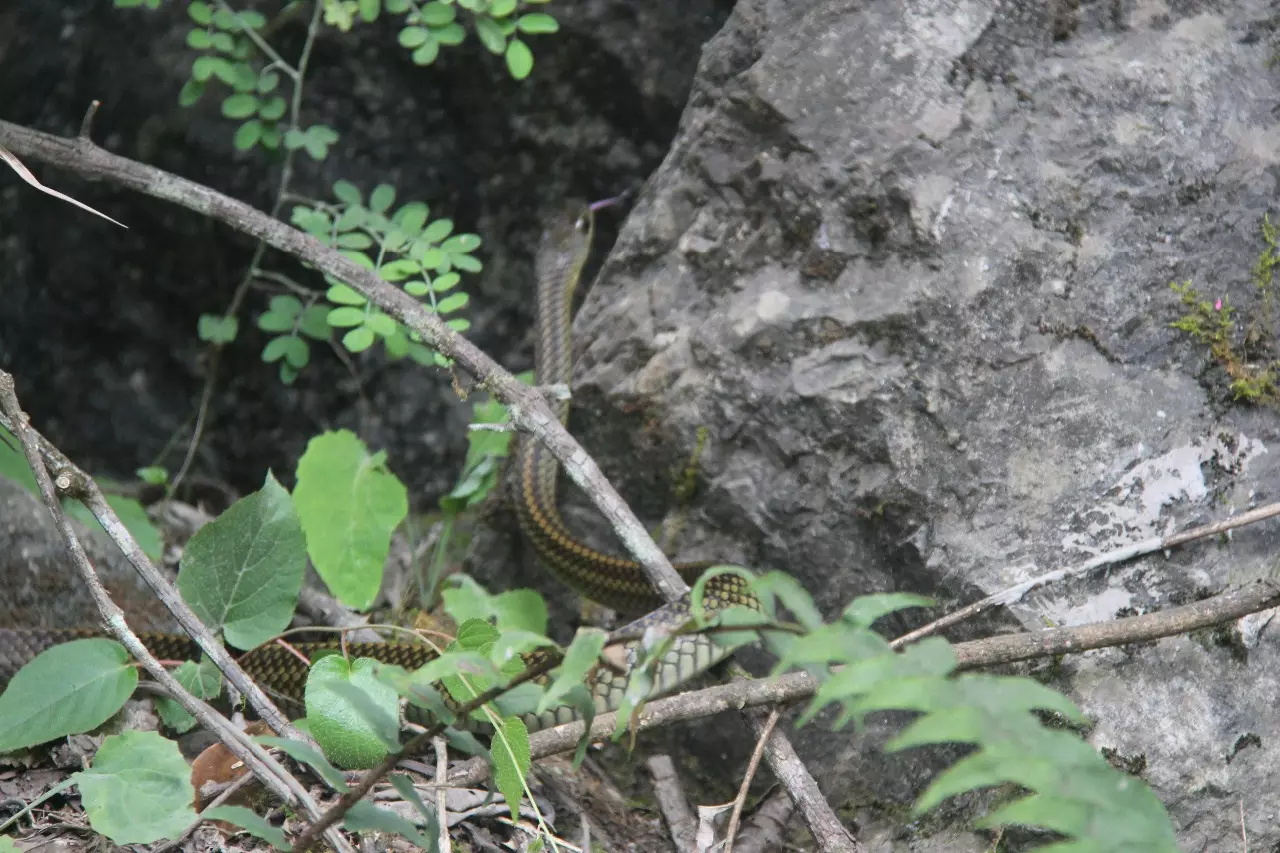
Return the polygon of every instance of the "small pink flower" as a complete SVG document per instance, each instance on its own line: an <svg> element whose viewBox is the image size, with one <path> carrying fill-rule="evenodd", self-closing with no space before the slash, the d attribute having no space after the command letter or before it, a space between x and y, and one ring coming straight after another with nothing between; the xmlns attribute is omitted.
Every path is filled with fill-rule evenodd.
<svg viewBox="0 0 1280 853"><path fill-rule="evenodd" d="M1223 303L1221 297L1214 303L1214 311L1221 311Z"/></svg>

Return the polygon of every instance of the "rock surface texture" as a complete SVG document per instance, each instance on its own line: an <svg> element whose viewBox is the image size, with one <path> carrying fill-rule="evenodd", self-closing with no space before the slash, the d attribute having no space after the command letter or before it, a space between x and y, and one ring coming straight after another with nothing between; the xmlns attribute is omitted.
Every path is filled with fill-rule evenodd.
<svg viewBox="0 0 1280 853"><path fill-rule="evenodd" d="M627 495L662 496L666 465L690 450L697 427L709 428L705 486L689 524L682 556L714 556L795 574L832 614L858 593L921 590L950 603L969 600L1131 542L1223 517L1280 498L1276 409L1232 403L1221 368L1171 323L1185 312L1168 284L1188 279L1209 299L1230 299L1243 327L1263 312L1249 271L1264 247L1259 226L1276 204L1280 156L1274 4L1263 2L981 2L977 0L741 0L723 31L707 46L676 143L642 195L575 323L579 350L574 428ZM1280 636L1265 618L1249 620L1228 642L1186 637L1069 658L1059 683L1098 724L1090 739L1142 773L1171 811L1185 851L1237 849L1242 805L1251 850L1280 844L1280 715ZM1010 612L1024 630L1150 611L1274 571L1277 537L1274 522L1042 591ZM869 850L983 849L984 843L930 830L905 841L869 802L901 802L921 780L910 760L877 761L851 733L799 735L833 801L859 818Z"/></svg>

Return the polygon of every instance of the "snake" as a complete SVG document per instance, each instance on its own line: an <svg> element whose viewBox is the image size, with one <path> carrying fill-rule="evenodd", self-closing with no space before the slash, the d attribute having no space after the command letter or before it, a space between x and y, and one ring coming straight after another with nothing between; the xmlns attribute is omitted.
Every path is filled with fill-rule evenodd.
<svg viewBox="0 0 1280 853"><path fill-rule="evenodd" d="M591 547L571 532L559 512L557 498L558 461L542 443L527 435L516 438L514 499L519 526L540 562L559 580L585 597L627 616L642 615L618 631L633 638L655 628L675 633L691 620L690 596L669 604L662 599L638 562ZM572 385L573 352L572 321L573 299L591 251L598 205L570 202L547 222L535 259L536 295L535 375L540 386ZM294 718L303 716L307 665L293 650L309 660L317 655L340 651L354 658L369 658L415 670L437 656L434 648L421 642L340 643L329 641L291 645L267 644L240 654L238 664ZM725 659L730 652L702 633L677 634L649 673L647 699L667 693ZM0 628L0 691L29 660L55 644L104 634L93 628ZM622 667L596 666L588 684L597 714L620 708L640 655L635 639L622 646L626 662ZM734 572L714 575L704 587L703 605L708 614L731 606L759 607L746 578ZM182 634L148 632L138 634L145 646L160 660L195 660L200 652L194 641ZM523 717L531 732L581 718L578 709L565 706ZM689 585L719 561L678 562L673 566ZM561 424L567 426L571 402L562 394L548 401Z"/></svg>

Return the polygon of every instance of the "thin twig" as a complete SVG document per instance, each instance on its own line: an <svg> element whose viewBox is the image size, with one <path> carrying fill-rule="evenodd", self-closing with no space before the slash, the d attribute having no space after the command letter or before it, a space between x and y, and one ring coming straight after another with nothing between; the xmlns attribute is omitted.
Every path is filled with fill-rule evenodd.
<svg viewBox="0 0 1280 853"><path fill-rule="evenodd" d="M689 805L673 761L668 754L657 754L649 757L645 764L653 780L654 798L666 823L673 843L678 853L692 853L697 825L697 820ZM587 820L584 813L581 820Z"/></svg>
<svg viewBox="0 0 1280 853"><path fill-rule="evenodd" d="M447 816L447 795L448 759L446 740L442 737L435 737L432 742L436 757L435 780L440 786L437 791L436 808L439 830L437 845L438 853L451 853L451 841Z"/></svg>
<svg viewBox="0 0 1280 853"><path fill-rule="evenodd" d="M1280 501L1213 523L1168 536L1154 537L1100 554L1074 567L1059 569L1014 585L944 616L893 641L894 648L898 648L978 615L994 607L1015 603L1034 590L1053 582L1087 574L1097 569L1127 561L1134 558L1216 535L1280 515Z"/></svg>
<svg viewBox="0 0 1280 853"><path fill-rule="evenodd" d="M775 706L769 713L752 753L736 798L726 834L723 853L732 853L735 838L751 783L756 773L767 742L780 717L779 709Z"/></svg>

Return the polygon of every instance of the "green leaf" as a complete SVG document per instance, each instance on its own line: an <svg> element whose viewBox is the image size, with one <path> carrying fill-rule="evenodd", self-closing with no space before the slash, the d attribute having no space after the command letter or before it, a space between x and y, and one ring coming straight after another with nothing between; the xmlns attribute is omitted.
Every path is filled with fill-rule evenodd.
<svg viewBox="0 0 1280 853"><path fill-rule="evenodd" d="M432 32L435 38L440 44L450 46L457 46L465 40L466 30L459 24L455 22L438 28L434 28Z"/></svg>
<svg viewBox="0 0 1280 853"><path fill-rule="evenodd" d="M164 485L168 482L169 472L164 466L147 466L149 467L139 468L135 473L140 480L150 485Z"/></svg>
<svg viewBox="0 0 1280 853"><path fill-rule="evenodd" d="M325 297L330 301L339 305L356 306L363 306L367 304L367 299L361 294L345 284L338 284L331 287Z"/></svg>
<svg viewBox="0 0 1280 853"><path fill-rule="evenodd" d="M95 757L92 767L74 774L92 828L117 844L149 844L164 838L177 838L196 817L191 805L195 793L190 780L190 771L175 742L166 739L154 732L127 732L105 738Z"/></svg>
<svg viewBox="0 0 1280 853"><path fill-rule="evenodd" d="M263 127L259 119L252 119L239 127L233 138L233 144L236 149L242 151L252 149L261 139Z"/></svg>
<svg viewBox="0 0 1280 853"><path fill-rule="evenodd" d="M463 318L450 318L445 321L445 325L458 334L465 333L471 326L470 320Z"/></svg>
<svg viewBox="0 0 1280 853"><path fill-rule="evenodd" d="M362 441L349 431L342 430L313 437L299 463L294 498L307 540L307 546L317 570L333 594L347 606L363 609L370 606L380 586L392 533L408 513L407 492L403 484L385 466L385 453L370 454Z"/></svg>
<svg viewBox="0 0 1280 853"><path fill-rule="evenodd" d="M460 282L460 276L456 273L451 272L437 277L431 281L430 289L437 293L443 293L449 291Z"/></svg>
<svg viewBox="0 0 1280 853"><path fill-rule="evenodd" d="M411 59L416 65L425 66L430 65L438 58L440 46L440 42L433 37L411 53Z"/></svg>
<svg viewBox="0 0 1280 853"><path fill-rule="evenodd" d="M366 322L366 326L375 334L381 337L385 338L395 334L398 328L397 321L393 318L380 312L370 314Z"/></svg>
<svg viewBox="0 0 1280 853"><path fill-rule="evenodd" d="M295 318L284 313L269 312L260 316L258 320L258 326L261 330L269 332L291 332L295 324ZM268 362L276 359L266 357L264 352L264 361Z"/></svg>
<svg viewBox="0 0 1280 853"><path fill-rule="evenodd" d="M238 318L231 316L220 317L215 315L205 314L198 319L198 334L201 340L214 343L223 344L232 342L235 338L238 330Z"/></svg>
<svg viewBox="0 0 1280 853"><path fill-rule="evenodd" d="M207 26L211 24L212 20L212 10L208 3L198 0L194 0L188 4L187 11L188 15L194 22L203 26Z"/></svg>
<svg viewBox="0 0 1280 853"><path fill-rule="evenodd" d="M454 6L439 2L431 2L426 4L420 9L419 16L421 21L429 27L440 27L453 22L457 16Z"/></svg>
<svg viewBox="0 0 1280 853"><path fill-rule="evenodd" d="M192 29L187 33L186 42L189 47L198 50L210 49L212 42L210 35L206 30L200 29Z"/></svg>
<svg viewBox="0 0 1280 853"><path fill-rule="evenodd" d="M127 651L117 642L105 639L84 639L56 645L40 653L14 675L0 699L0 753L21 749L68 735L90 731L105 722L119 710L137 686L137 668L129 664Z"/></svg>
<svg viewBox="0 0 1280 853"><path fill-rule="evenodd" d="M502 632L518 630L528 631L540 635L546 633L548 617L546 605L541 596L529 589L518 589L505 591L492 597L492 613L496 618L498 630Z"/></svg>
<svg viewBox="0 0 1280 853"><path fill-rule="evenodd" d="M256 647L286 628L293 614L306 568L306 547L299 518L288 493L269 472L262 488L235 503L213 521L201 528L189 541L182 557L177 583L183 597L205 624L214 630L222 629L228 643L244 650Z"/></svg>
<svg viewBox="0 0 1280 853"><path fill-rule="evenodd" d="M490 0L488 13L495 18L505 18L514 12L517 6L517 0Z"/></svg>
<svg viewBox="0 0 1280 853"><path fill-rule="evenodd" d="M251 93L239 93L228 96L222 103L222 113L225 117L234 119L247 118L257 112L259 103L257 96Z"/></svg>
<svg viewBox="0 0 1280 853"><path fill-rule="evenodd" d="M338 234L335 244L336 248L353 249L365 249L370 248L373 244L372 238L366 233L355 231Z"/></svg>
<svg viewBox="0 0 1280 853"><path fill-rule="evenodd" d="M374 766L388 755L389 740L394 745L398 715L398 700L395 690L375 677L373 672L378 662L368 659L360 659L351 664L339 655L330 655L315 662L308 676L305 692L307 715L310 730L329 760L342 769L366 769Z"/></svg>
<svg viewBox="0 0 1280 853"><path fill-rule="evenodd" d="M529 34L546 34L558 32L559 28L558 22L550 15L542 13L531 13L520 16L516 23L519 31Z"/></svg>
<svg viewBox="0 0 1280 853"><path fill-rule="evenodd" d="M179 105L183 107L188 107L192 106L199 101L203 94L206 86L205 82L194 78L186 81L180 91L179 98Z"/></svg>
<svg viewBox="0 0 1280 853"><path fill-rule="evenodd" d="M291 739L272 736L258 736L253 739L266 746L279 748L292 758L311 767L331 788L339 793L346 793L349 788L341 771L336 768L318 751L308 744Z"/></svg>
<svg viewBox="0 0 1280 853"><path fill-rule="evenodd" d="M452 220L446 218L433 221L424 231L422 235L422 240L431 243L438 243L448 237L452 231L454 224ZM423 266L432 266L424 260Z"/></svg>
<svg viewBox="0 0 1280 853"><path fill-rule="evenodd" d="M459 254L450 256L452 262L457 268L466 272L475 273L481 271L482 265L480 261L472 256Z"/></svg>
<svg viewBox="0 0 1280 853"><path fill-rule="evenodd" d="M339 180L334 183L332 190L335 197L340 201L349 205L358 205L362 204L362 197L358 188L350 182L345 180Z"/></svg>
<svg viewBox="0 0 1280 853"><path fill-rule="evenodd" d="M391 207L395 200L395 190L393 186L384 183L376 186L370 197L369 208L373 211L381 214L386 212Z"/></svg>
<svg viewBox="0 0 1280 853"><path fill-rule="evenodd" d="M259 75L257 83L256 90L259 94L268 94L274 91L278 88L280 81L280 74L275 71L266 71Z"/></svg>
<svg viewBox="0 0 1280 853"><path fill-rule="evenodd" d="M359 12L362 20L367 23L371 23L377 20L381 5L380 0L359 0Z"/></svg>
<svg viewBox="0 0 1280 853"><path fill-rule="evenodd" d="M265 121L272 122L279 120L284 114L287 107L287 103L284 98L277 96L273 96L260 105L258 111L259 116ZM254 87L258 89L256 81Z"/></svg>
<svg viewBox="0 0 1280 853"><path fill-rule="evenodd" d="M408 49L412 49L420 47L432 39L431 34L428 30L422 27L409 26L401 30L398 37L399 44Z"/></svg>
<svg viewBox="0 0 1280 853"><path fill-rule="evenodd" d="M267 842L279 850L288 850L290 845L282 829L273 825L251 810L242 806L230 805L223 805L206 809L200 816L207 820L220 820L238 827Z"/></svg>
<svg viewBox="0 0 1280 853"><path fill-rule="evenodd" d="M345 348L352 353L358 353L366 350L374 344L375 336L372 330L366 326L352 329L343 335L342 342Z"/></svg>
<svg viewBox="0 0 1280 853"><path fill-rule="evenodd" d="M385 264L378 270L379 275L385 280L392 282L397 282L421 272L421 267L418 262L409 258L401 258Z"/></svg>
<svg viewBox="0 0 1280 853"><path fill-rule="evenodd" d="M506 47L505 56L507 66L512 77L517 80L522 80L528 77L532 70L534 62L533 54L526 44L518 38L512 38Z"/></svg>
<svg viewBox="0 0 1280 853"><path fill-rule="evenodd" d="M317 340L326 341L330 338L331 328L327 320L327 316L330 309L325 305L317 304L308 307L303 313L299 322L299 330L305 335Z"/></svg>
<svg viewBox="0 0 1280 853"><path fill-rule="evenodd" d="M496 22L487 15L477 15L475 19L476 32L482 44L491 52L495 54L502 54L506 47L506 40Z"/></svg>
<svg viewBox="0 0 1280 853"><path fill-rule="evenodd" d="M469 295L464 291L460 291L450 294L439 301L436 307L438 313L443 315L456 311L466 306L469 301Z"/></svg>
<svg viewBox="0 0 1280 853"><path fill-rule="evenodd" d="M519 717L507 717L495 730L491 746L491 750L494 766L494 780L507 803L513 820L518 819L525 788L524 778L531 764L531 756L527 726Z"/></svg>
<svg viewBox="0 0 1280 853"><path fill-rule="evenodd" d="M451 254L468 254L478 249L481 244L481 240L476 234L459 234L443 242L440 247L442 251Z"/></svg>
<svg viewBox="0 0 1280 853"><path fill-rule="evenodd" d="M854 600L844 611L842 619L856 626L870 628L874 622L886 615L905 609L919 607L932 607L935 602L930 598L909 593L883 593L862 596Z"/></svg>
<svg viewBox="0 0 1280 853"><path fill-rule="evenodd" d="M335 328L342 328L357 327L363 325L367 316L365 309L353 307L341 307L330 310L327 318L329 324Z"/></svg>
<svg viewBox="0 0 1280 853"><path fill-rule="evenodd" d="M394 223L402 230L413 236L418 236L425 224L429 214L429 209L427 205L421 202L410 202L401 207L393 218Z"/></svg>
<svg viewBox="0 0 1280 853"><path fill-rule="evenodd" d="M584 683L588 672L596 663L607 639L607 633L597 628L579 628L565 653L556 677L545 692L536 710L539 715L561 704L570 691Z"/></svg>
<svg viewBox="0 0 1280 853"><path fill-rule="evenodd" d="M223 68L230 74L230 63L221 57L211 56L201 56L194 60L192 66L192 78L202 84L213 76L221 76Z"/></svg>

